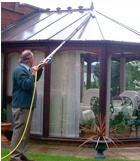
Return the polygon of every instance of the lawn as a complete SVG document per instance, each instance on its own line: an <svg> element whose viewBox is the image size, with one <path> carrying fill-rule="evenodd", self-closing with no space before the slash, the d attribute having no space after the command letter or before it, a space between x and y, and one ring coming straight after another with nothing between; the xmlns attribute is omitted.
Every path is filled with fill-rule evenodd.
<svg viewBox="0 0 140 161"><path fill-rule="evenodd" d="M79 158L68 156L57 156L44 154L40 154L28 153L28 155L30 158L34 158L35 161L91 161L95 160L97 161L101 161L101 159L85 158ZM106 160L111 161L129 161L131 160L121 159L104 159L104 161ZM1 157L2 157L8 154L10 152L7 150L1 150ZM1 161L8 161L10 160L8 156L7 158L6 158Z"/></svg>

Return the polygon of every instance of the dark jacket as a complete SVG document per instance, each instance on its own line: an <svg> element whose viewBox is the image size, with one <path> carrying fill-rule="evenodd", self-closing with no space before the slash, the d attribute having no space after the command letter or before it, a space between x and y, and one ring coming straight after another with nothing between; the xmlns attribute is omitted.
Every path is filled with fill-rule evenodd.
<svg viewBox="0 0 140 161"><path fill-rule="evenodd" d="M14 70L12 74L13 89L12 92L12 107L15 108L30 108L30 106L32 98L34 88L34 84L35 76L23 66L22 65L18 65ZM43 69L39 69L37 73L37 82L41 76L42 72ZM35 108L36 106L36 94L35 96L33 106L32 108Z"/></svg>

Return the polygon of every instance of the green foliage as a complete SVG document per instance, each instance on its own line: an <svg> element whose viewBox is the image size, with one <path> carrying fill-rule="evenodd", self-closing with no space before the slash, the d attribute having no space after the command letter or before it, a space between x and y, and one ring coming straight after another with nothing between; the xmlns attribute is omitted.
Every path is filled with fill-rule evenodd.
<svg viewBox="0 0 140 161"><path fill-rule="evenodd" d="M99 72L100 63L98 61L98 64L97 62L95 66L94 64L94 67L93 72L96 78L101 78L100 77L100 70ZM99 80L101 79L97 79Z"/></svg>
<svg viewBox="0 0 140 161"><path fill-rule="evenodd" d="M111 92L112 96L117 95L119 95L120 89L119 85L120 81L120 63L113 61L112 60L111 69Z"/></svg>
<svg viewBox="0 0 140 161"><path fill-rule="evenodd" d="M140 78L140 71L138 71L138 66L133 65L132 62L130 62L126 64L126 89L129 90L127 89L131 90L135 90L135 84L133 82L134 80L138 80L139 82Z"/></svg>
<svg viewBox="0 0 140 161"><path fill-rule="evenodd" d="M99 88L100 76L99 68L100 64L101 63L96 63L93 68L93 76L94 82L91 82L90 88Z"/></svg>
<svg viewBox="0 0 140 161"><path fill-rule="evenodd" d="M4 108L2 108L1 111L1 122L6 122L7 118L7 110Z"/></svg>
<svg viewBox="0 0 140 161"><path fill-rule="evenodd" d="M126 90L135 90L135 84L132 82L135 80L139 81L140 79L140 71L138 71L138 66L137 66L133 64L140 62L137 60L132 62L126 63ZM111 92L112 96L117 95L119 95L120 89L120 63L115 61L112 61L111 66ZM100 70L99 72L100 63L96 63L98 64L95 64L93 69L94 77L94 82L91 83L91 88L99 88L100 76Z"/></svg>
<svg viewBox="0 0 140 161"><path fill-rule="evenodd" d="M126 90L135 90L135 84L133 82L134 80L138 80L139 82L140 78L140 71L138 71L138 66L134 65L134 64L139 61L134 61L132 62L126 63ZM117 95L119 95L120 77L120 63L113 61L111 67L111 82L112 96Z"/></svg>
<svg viewBox="0 0 140 161"><path fill-rule="evenodd" d="M79 158L72 156L59 156L46 154L42 154L28 153L28 155L30 158L34 158L34 160L39 161L93 161L93 158ZM110 158L112 159L106 159L109 161L131 161L133 160L125 159L116 159ZM8 154L9 151L8 150L4 150L2 148L1 152L1 155L4 156L7 154ZM9 161L9 158L6 158L1 161ZM96 161L100 161L102 159L96 159Z"/></svg>
<svg viewBox="0 0 140 161"><path fill-rule="evenodd" d="M125 128L124 120L124 116L123 112L119 112L118 115L116 115L114 119L110 119L110 127L113 128L111 127L116 127L116 132L119 131L120 131Z"/></svg>
<svg viewBox="0 0 140 161"><path fill-rule="evenodd" d="M91 82L90 87L91 88L99 88L99 80L95 80L97 81Z"/></svg>
<svg viewBox="0 0 140 161"><path fill-rule="evenodd" d="M138 61L134 61L132 62L126 63L126 90L135 90L135 84L133 82L134 80L138 80L139 82L140 76L140 71L138 71L138 66L134 65L136 63L134 62L138 62ZM112 96L117 95L119 95L119 92L120 88L119 90L120 78L120 63L113 61L111 67L111 82Z"/></svg>
<svg viewBox="0 0 140 161"><path fill-rule="evenodd" d="M94 124L92 119L88 120L84 120L80 125L81 128L89 129L93 129Z"/></svg>

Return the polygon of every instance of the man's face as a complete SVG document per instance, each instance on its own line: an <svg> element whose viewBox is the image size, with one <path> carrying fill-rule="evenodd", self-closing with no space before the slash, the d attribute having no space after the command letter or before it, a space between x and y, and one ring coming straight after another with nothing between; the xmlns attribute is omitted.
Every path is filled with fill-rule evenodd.
<svg viewBox="0 0 140 161"><path fill-rule="evenodd" d="M32 67L34 62L34 56L33 56L29 59L30 65L30 67Z"/></svg>

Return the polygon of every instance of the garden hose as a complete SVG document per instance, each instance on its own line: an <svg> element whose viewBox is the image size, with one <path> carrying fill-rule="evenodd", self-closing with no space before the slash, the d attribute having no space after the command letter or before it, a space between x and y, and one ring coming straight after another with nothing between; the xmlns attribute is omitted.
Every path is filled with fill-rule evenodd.
<svg viewBox="0 0 140 161"><path fill-rule="evenodd" d="M31 102L28 116L26 124L22 135L21 138L15 148L8 154L2 157L1 160L5 159L6 158L12 154L19 146L21 144L21 140L22 141L27 129L29 122L29 121L31 114L33 104L36 90L37 78L37 71L35 74L34 88Z"/></svg>

